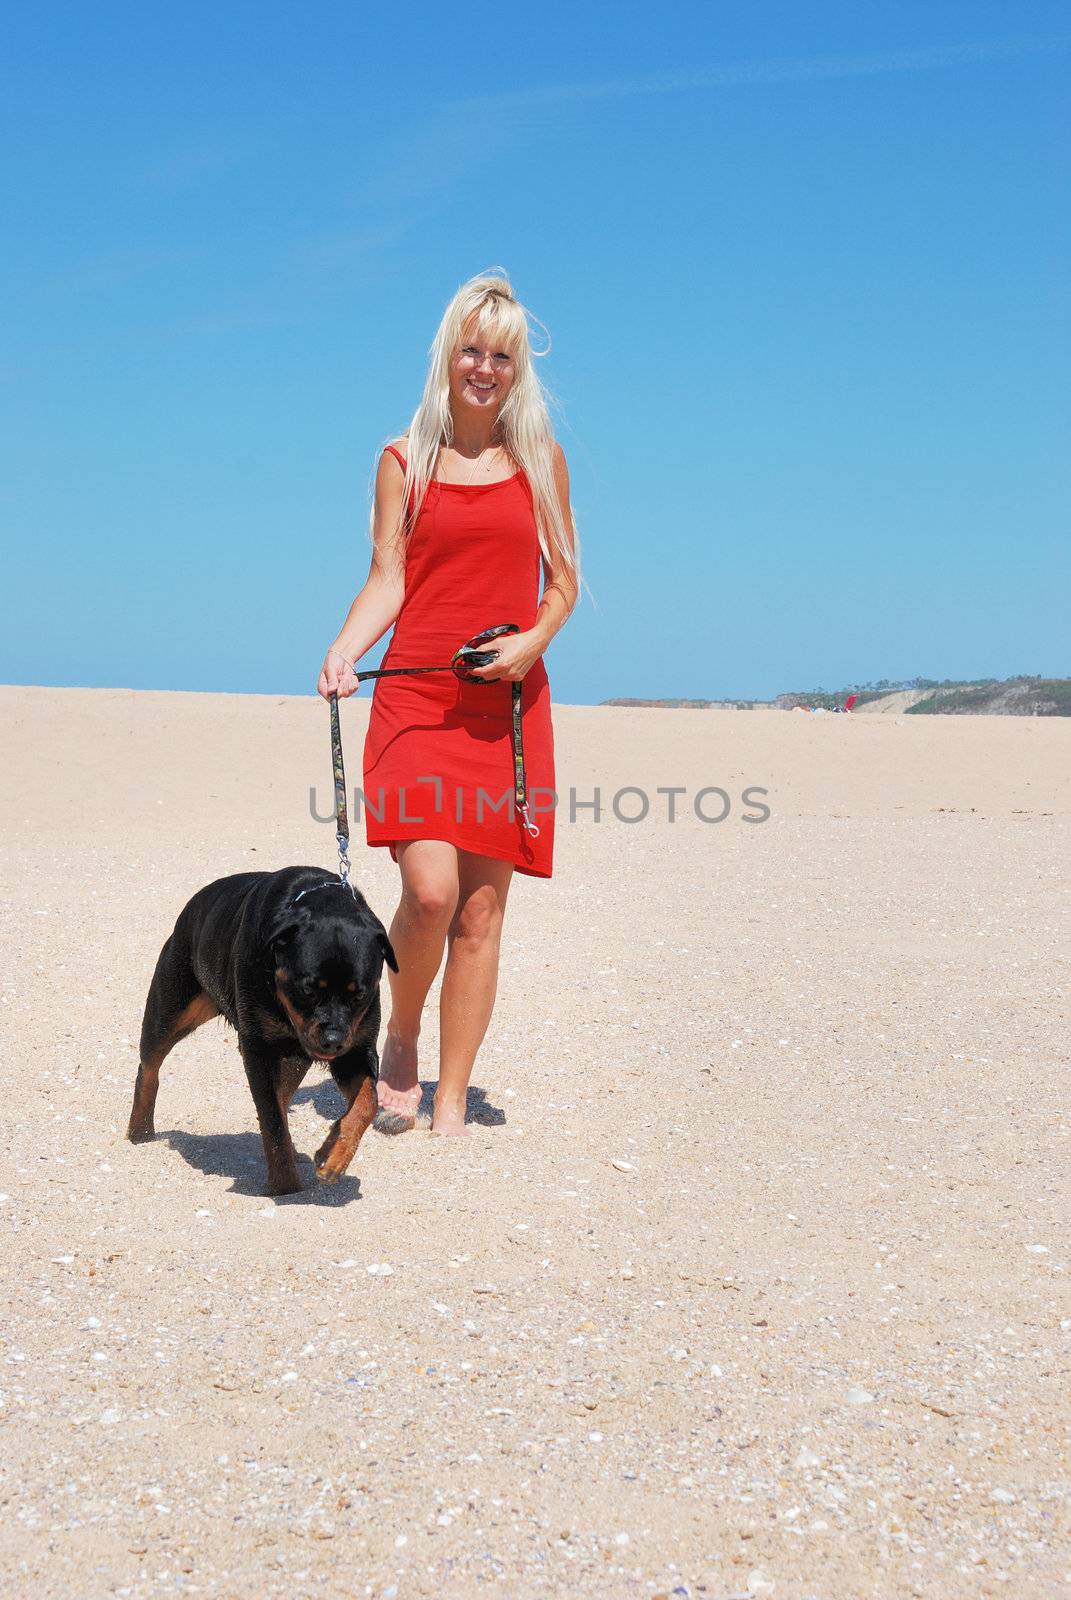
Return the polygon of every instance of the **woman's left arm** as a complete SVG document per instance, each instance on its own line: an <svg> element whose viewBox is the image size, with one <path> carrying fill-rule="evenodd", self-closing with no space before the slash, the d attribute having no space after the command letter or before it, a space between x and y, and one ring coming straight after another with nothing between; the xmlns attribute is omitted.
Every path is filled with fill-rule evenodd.
<svg viewBox="0 0 1071 1600"><path fill-rule="evenodd" d="M551 541L551 561L544 557L542 563L544 578L543 592L531 632L538 641L540 655L564 624L575 605L578 591L574 574L561 553ZM570 554L574 552L569 476L564 451L556 441L553 447L553 471L562 519Z"/></svg>
<svg viewBox="0 0 1071 1600"><path fill-rule="evenodd" d="M521 681L544 652L552 639L565 623L575 604L578 591L576 580L567 562L551 540L552 559L542 558L544 580L543 591L533 627L525 632L499 638L492 647L496 653L496 661L484 667L472 669L472 675L483 681ZM568 469L561 446L554 442L553 471L570 555L574 553L573 525L571 516Z"/></svg>

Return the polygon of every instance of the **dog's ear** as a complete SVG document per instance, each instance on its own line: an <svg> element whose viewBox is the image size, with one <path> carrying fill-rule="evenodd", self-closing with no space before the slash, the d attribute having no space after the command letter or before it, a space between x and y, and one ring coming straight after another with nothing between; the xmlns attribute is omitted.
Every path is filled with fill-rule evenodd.
<svg viewBox="0 0 1071 1600"><path fill-rule="evenodd" d="M377 942L383 952L385 963L397 974L399 970L394 951L388 936L385 931L381 931L376 934Z"/></svg>
<svg viewBox="0 0 1071 1600"><path fill-rule="evenodd" d="M278 944L284 944L293 937L306 919L304 913L292 906L284 906L278 910L268 928L265 938L266 946L271 949Z"/></svg>

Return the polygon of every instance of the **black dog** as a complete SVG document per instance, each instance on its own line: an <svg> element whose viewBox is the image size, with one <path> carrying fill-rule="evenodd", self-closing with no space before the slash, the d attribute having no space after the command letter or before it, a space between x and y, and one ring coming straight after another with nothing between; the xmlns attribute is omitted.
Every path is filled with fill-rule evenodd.
<svg viewBox="0 0 1071 1600"><path fill-rule="evenodd" d="M133 1107L126 1137L135 1142L152 1140L160 1066L176 1042L219 1013L235 1028L263 1139L270 1195L293 1193L301 1189L287 1118L289 1103L314 1059L326 1062L348 1105L314 1158L318 1177L332 1183L344 1173L376 1111L377 1043L380 1020L379 988L384 960L395 973L399 968L386 931L362 897L314 867L291 867L275 872L247 872L225 877L202 888L185 906L161 951L146 1002Z"/></svg>

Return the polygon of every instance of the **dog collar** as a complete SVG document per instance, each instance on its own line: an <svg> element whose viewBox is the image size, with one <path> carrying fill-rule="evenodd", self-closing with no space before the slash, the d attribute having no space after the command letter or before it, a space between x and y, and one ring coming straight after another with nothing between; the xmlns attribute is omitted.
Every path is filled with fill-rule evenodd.
<svg viewBox="0 0 1071 1600"><path fill-rule="evenodd" d="M315 885L309 886L301 891L294 899L292 903L294 905L306 894L320 888L327 887L341 887L340 883L338 879L331 879Z"/></svg>

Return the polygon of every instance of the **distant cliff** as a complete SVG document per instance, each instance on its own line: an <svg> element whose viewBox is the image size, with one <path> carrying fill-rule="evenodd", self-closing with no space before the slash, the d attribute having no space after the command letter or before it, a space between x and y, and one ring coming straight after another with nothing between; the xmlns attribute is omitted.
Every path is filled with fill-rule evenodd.
<svg viewBox="0 0 1071 1600"><path fill-rule="evenodd" d="M827 710L842 710L849 696L856 695L854 713L913 714L988 714L1044 716L1071 716L1071 679L1049 679L1036 676L1022 676L1006 680L942 681L920 679L897 683L885 680L835 691L821 689L780 694L774 701L741 700L613 698L600 703L609 706L730 709L747 710L757 708Z"/></svg>
<svg viewBox="0 0 1071 1600"><path fill-rule="evenodd" d="M1048 679L1037 676L1022 676L1006 680L942 681L919 679L901 683L879 682L834 692L822 690L778 695L774 705L787 710L798 706L831 709L842 705L849 694L856 693L855 713L894 712L906 715L947 714L982 714L1056 716L1071 716L1071 679Z"/></svg>

